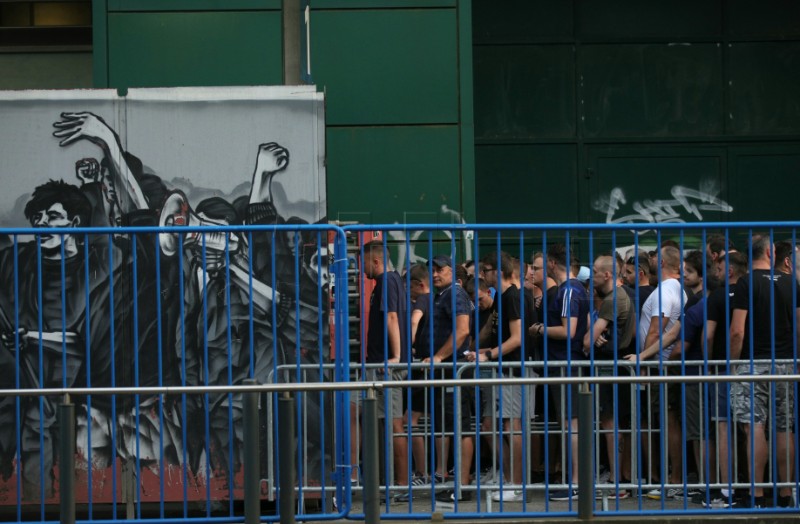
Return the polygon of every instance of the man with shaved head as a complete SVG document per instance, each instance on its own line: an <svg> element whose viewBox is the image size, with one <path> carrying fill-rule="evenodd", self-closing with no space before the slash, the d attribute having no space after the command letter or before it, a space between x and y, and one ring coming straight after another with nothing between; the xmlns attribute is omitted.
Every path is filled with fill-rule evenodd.
<svg viewBox="0 0 800 524"><path fill-rule="evenodd" d="M400 363L407 364L410 356L410 349L407 339L406 326L407 310L403 280L399 274L390 267L390 262L385 256L388 247L380 240L374 240L364 245L363 251L362 268L365 277L373 280L375 285L369 299L369 310L366 349L366 364L384 364L382 369L371 368L367 370L366 380L400 380L405 378L405 370L395 367L390 369L389 365ZM399 486L408 485L407 454L407 444L403 424L403 408L402 389L392 388L386 392L386 400L379 391L378 405L379 417L390 418L393 438L395 484ZM351 458L354 464L358 464L358 440L356 434L351 442ZM351 427L355 428L357 424L357 409L351 411ZM360 395L354 395L352 400L358 403ZM385 484L391 484L388 478Z"/></svg>
<svg viewBox="0 0 800 524"><path fill-rule="evenodd" d="M598 374L604 376L612 376L614 372L614 362L636 350L630 346L634 343L635 321L635 308L626 292L616 285L617 269L615 259L609 255L600 255L594 262L592 279L595 291L601 303L594 321L589 321L589 329L583 339L584 354L592 355L598 366ZM619 443L614 441L614 422L624 423L630 414L630 386L622 384L616 388L616 403L614 385L606 384L598 387L601 428L605 431L611 476L608 482L630 482L630 460L620 464ZM626 498L631 494L628 490L622 489L609 494L613 497ZM617 474L620 468L622 475ZM623 459L630 456L626 454Z"/></svg>

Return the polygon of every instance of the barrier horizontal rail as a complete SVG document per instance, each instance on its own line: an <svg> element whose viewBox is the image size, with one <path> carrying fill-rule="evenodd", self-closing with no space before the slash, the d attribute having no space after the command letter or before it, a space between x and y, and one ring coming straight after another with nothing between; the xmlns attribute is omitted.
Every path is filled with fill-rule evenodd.
<svg viewBox="0 0 800 524"><path fill-rule="evenodd" d="M452 379L377 381L337 383L270 384L247 386L190 386L158 387L80 388L20 389L0 389L0 396L23 396L27 397L72 395L77 396L96 395L185 394L257 392L269 393L323 391L341 391L419 387L429 388L442 387L464 387L494 385L535 385L540 384L577 385L586 383L595 384L670 383L781 382L800 382L800 373L791 375L716 375L694 376L648 376L632 377L610 376L511 378L497 379Z"/></svg>
<svg viewBox="0 0 800 524"><path fill-rule="evenodd" d="M523 223L515 224L467 224L463 223L445 224L385 224L351 225L342 226L345 231L359 232L382 231L417 231L422 230L429 231L485 231L508 230L549 231L553 230L566 231L594 230L615 231L691 230L707 230L748 229L755 230L775 228L800 228L800 221L763 221L761 222L704 222L618 223L584 223L576 224L572 223L530 224Z"/></svg>

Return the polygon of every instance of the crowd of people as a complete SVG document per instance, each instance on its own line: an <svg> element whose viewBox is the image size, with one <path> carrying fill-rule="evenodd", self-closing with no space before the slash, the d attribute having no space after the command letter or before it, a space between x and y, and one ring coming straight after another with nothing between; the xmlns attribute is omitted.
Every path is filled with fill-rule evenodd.
<svg viewBox="0 0 800 524"><path fill-rule="evenodd" d="M436 255L426 264L413 264L403 276L390 267L387 245L379 240L363 245L362 269L376 284L370 298L365 361L377 379L483 378L487 377L680 375L688 379L667 383L605 383L592 388L601 464L606 472L598 481L609 498L628 498L633 487L646 486L642 494L651 500L678 499L709 507L794 507L790 483L794 478L794 383L787 382L701 382L695 377L714 375L793 375L800 314L800 289L795 271L795 244L756 234L738 251L725 235L711 235L703 249L688 249L668 239L652 251L603 253L583 267L564 244L551 244L525 261L499 250L458 265L447 255ZM492 500L508 502L527 500L529 484L545 481L570 489L547 489L546 496L554 502L578 498L578 385L436 388L423 385L409 389L387 387L383 415L391 419L395 500L407 501L426 486L433 485L438 502L471 501L477 484L493 489ZM543 432L527 432L531 419L559 425L548 450L560 447L562 453L545 457ZM782 484L766 494L763 484L767 475ZM352 439L351 460L359 464L359 438ZM449 452L453 435L461 437L456 458ZM352 426L357 437L358 410L353 410ZM734 482L751 486L733 490Z"/></svg>

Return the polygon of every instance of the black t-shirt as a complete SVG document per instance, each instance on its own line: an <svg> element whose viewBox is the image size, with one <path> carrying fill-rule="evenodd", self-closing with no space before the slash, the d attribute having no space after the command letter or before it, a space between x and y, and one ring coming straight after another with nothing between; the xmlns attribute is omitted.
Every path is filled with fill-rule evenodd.
<svg viewBox="0 0 800 524"><path fill-rule="evenodd" d="M631 303L635 305L639 315L645 302L655 288L649 285L640 285L638 288L638 302L636 298L636 289L627 285L622 285L623 288L629 296Z"/></svg>
<svg viewBox="0 0 800 524"><path fill-rule="evenodd" d="M414 359L421 360L430 356L430 350L431 334L430 329L429 314L431 299L430 293L425 293L418 296L411 311L418 310L422 312L422 316L419 321L414 337Z"/></svg>
<svg viewBox="0 0 800 524"><path fill-rule="evenodd" d="M707 301L707 316L709 321L713 321L717 323L714 335L712 353L710 357L711 360L726 360L728 353L728 338L730 326L729 320L732 313L736 287L735 285L730 285L728 294L724 286L718 288L711 292Z"/></svg>
<svg viewBox="0 0 800 524"><path fill-rule="evenodd" d="M694 294L691 290L684 288L684 290L687 294L687 299L684 305L684 311L688 311L688 309L692 307L698 303L704 296L703 290Z"/></svg>
<svg viewBox="0 0 800 524"><path fill-rule="evenodd" d="M642 286L640 284L639 289L638 304L636 304L638 308L639 316L643 306L647 299L652 294L656 287L650 285Z"/></svg>
<svg viewBox="0 0 800 524"><path fill-rule="evenodd" d="M748 317L745 322L745 332L741 358L769 359L773 358L772 347L772 337L774 332L774 357L782 359L793 357L793 339L794 321L792 276L767 270L756 269L749 275L745 275L737 281L734 301L732 305L733 309L748 310ZM750 351L750 315L752 315L753 331L753 347ZM750 311L750 282L751 278L753 290L752 302L753 306ZM798 301L800 301L800 287L796 286L797 290ZM774 311L774 326L771 321L771 311ZM772 307L771 300L774 300L774 310Z"/></svg>
<svg viewBox="0 0 800 524"><path fill-rule="evenodd" d="M389 359L391 355L388 345L388 336L385 332L384 312L396 312L398 316L401 346L400 362L407 363L409 353L408 349L406 329L407 322L406 317L407 313L404 288L402 279L396 271L389 271L375 278L376 283L370 298L370 305L367 341L367 363L382 363ZM384 278L386 282L386 294L385 301L383 290Z"/></svg>
<svg viewBox="0 0 800 524"><path fill-rule="evenodd" d="M522 319L523 346L520 351L522 360L536 360L538 352L538 338L530 334L528 328L533 324L538 322L538 318L533 290L528 288L523 288L524 304L524 309Z"/></svg>
<svg viewBox="0 0 800 524"><path fill-rule="evenodd" d="M491 329L489 343L489 347L498 347L501 341L506 341L510 336L510 324L514 321L521 320L521 309L520 304L521 300L519 290L515 285L512 285L502 293L499 301L495 300L492 308ZM520 358L520 350L518 348L510 352L502 354L502 357L498 356L498 360L519 362Z"/></svg>

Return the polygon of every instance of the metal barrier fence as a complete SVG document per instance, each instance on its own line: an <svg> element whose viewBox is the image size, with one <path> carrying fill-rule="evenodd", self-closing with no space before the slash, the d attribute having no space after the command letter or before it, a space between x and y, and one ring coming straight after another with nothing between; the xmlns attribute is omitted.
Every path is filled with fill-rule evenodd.
<svg viewBox="0 0 800 524"><path fill-rule="evenodd" d="M7 520L52 519L57 504L75 507L86 521L127 518L143 521L208 520L299 520L403 518L517 516L796 511L797 328L796 223L761 224L536 226L482 225L422 226L256 226L3 230L10 240L0 252L0 326L5 374L0 384L0 508ZM649 302L642 299L641 258L635 255L648 242L659 247L667 236L678 246L654 250L659 282ZM421 261L427 273L427 323L415 325L408 305L418 284L410 264ZM497 298L474 282L472 297L455 280L459 260L483 260L483 274ZM712 274L721 274L722 316L717 315L711 293L690 310L685 290L712 287ZM573 254L593 268L584 283L569 275ZM59 396L67 393L75 407L62 413L76 425L58 423ZM541 297L505 291L524 288L526 260L531 262L531 295L538 285ZM630 295L618 285L623 269L635 275ZM721 232L722 250L712 251L706 227ZM745 274L729 245L734 239L747 256ZM692 262L703 276L689 283L684 266ZM712 321L722 335L722 346L708 332ZM248 406L245 392L260 391L262 396ZM388 282L392 264L404 274ZM363 277L380 284L373 296ZM360 406L377 411L362 421ZM683 261L691 246L699 255ZM750 241L757 226L762 240Z"/></svg>
<svg viewBox="0 0 800 524"><path fill-rule="evenodd" d="M346 331L332 332L331 326L346 324L346 305L347 256L343 230L328 225L193 227L179 209L172 227L5 230L1 257L0 324L3 376L1 388L21 391L84 388L84 392L72 396L76 420L74 481L76 500L86 520L127 518L154 519L236 516L244 496L244 400L230 388L248 381L286 383L307 380L317 383L348 380L334 363L337 347L346 347ZM57 454L59 439L55 399L43 394L36 399L12 396L0 398L0 508L6 520L46 519L59 502L66 472ZM277 441L279 427L268 420L279 399L265 397L259 404L255 428L260 436L261 461L255 464L257 478L266 480L268 467L292 456L301 470L298 476L319 501L330 500L335 484L336 465L344 462L335 447L336 408L333 394L305 395L302 415L297 407L296 428L305 445L266 446ZM214 392L118 395L92 395L101 388L201 386L226 386ZM275 485L262 482L256 491L268 501L277 493ZM337 275L344 286L333 288Z"/></svg>

